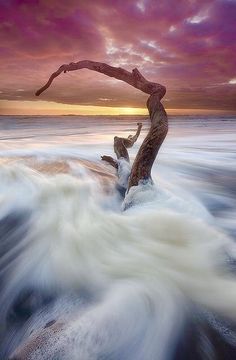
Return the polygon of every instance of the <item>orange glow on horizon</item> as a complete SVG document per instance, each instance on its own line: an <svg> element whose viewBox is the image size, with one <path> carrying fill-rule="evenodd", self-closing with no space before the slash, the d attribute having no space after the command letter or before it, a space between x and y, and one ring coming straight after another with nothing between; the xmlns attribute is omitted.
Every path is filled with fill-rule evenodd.
<svg viewBox="0 0 236 360"><path fill-rule="evenodd" d="M0 100L0 115L59 115L91 115L95 116L96 115L148 115L148 112L146 108L122 107L113 107L97 106L79 105L65 104L48 101L28 101L6 100ZM203 109L166 109L169 115L181 115L222 114L235 114L234 112L230 111L221 110Z"/></svg>

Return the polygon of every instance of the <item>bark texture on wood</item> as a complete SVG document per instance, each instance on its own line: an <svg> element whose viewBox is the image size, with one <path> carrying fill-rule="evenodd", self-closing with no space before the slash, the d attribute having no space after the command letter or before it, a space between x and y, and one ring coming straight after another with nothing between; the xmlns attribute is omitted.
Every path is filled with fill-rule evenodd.
<svg viewBox="0 0 236 360"><path fill-rule="evenodd" d="M108 162L110 165L117 169L118 169L118 162L113 158L111 156L103 155L102 157L101 155L101 160Z"/></svg>
<svg viewBox="0 0 236 360"><path fill-rule="evenodd" d="M51 76L46 84L36 92L37 97L39 95L49 87L55 78L63 72L79 70L84 68L98 72L125 82L134 87L150 95L147 104L151 121L151 127L138 152L131 170L128 186L128 190L133 186L137 186L139 182L151 179L151 169L161 145L166 137L168 130L168 125L167 116L164 108L160 101L166 92L166 88L162 85L149 81L135 68L131 72L119 67L114 67L104 63L87 60L77 62L63 65L55 72ZM141 123L136 133L134 136L130 136L126 139L115 136L114 139L114 151L118 160L122 158L129 162L129 155L127 149L131 147L137 139L141 130ZM119 163L111 157L105 155L101 158L117 169L119 168Z"/></svg>
<svg viewBox="0 0 236 360"><path fill-rule="evenodd" d="M129 162L130 161L129 156L127 149L132 147L137 140L140 134L142 127L142 123L138 123L138 128L135 135L134 136L130 135L129 134L128 138L123 138L116 136L114 138L114 151L118 159L122 158Z"/></svg>
<svg viewBox="0 0 236 360"><path fill-rule="evenodd" d="M152 166L156 158L158 152L167 134L168 130L168 124L167 115L163 106L159 100L158 94L154 93L149 98L147 102L147 106L149 111L151 121L151 125L150 129L141 146L137 154L134 162L132 168L129 180L128 190L133 186L138 186L139 181L143 181L151 179L151 172Z"/></svg>
<svg viewBox="0 0 236 360"><path fill-rule="evenodd" d="M71 71L82 69L87 69L102 73L110 77L113 77L119 80L123 81L136 88L144 92L144 93L151 94L155 92L159 94L160 100L164 96L166 91L165 87L159 84L151 82L144 78L141 74L136 68L131 72L119 67L114 67L104 63L87 60L83 60L75 63L65 64L59 67L59 69L51 75L47 83L42 87L36 91L36 96L38 96L48 88L52 84L53 80L63 72L65 73Z"/></svg>
<svg viewBox="0 0 236 360"><path fill-rule="evenodd" d="M126 148L131 148L137 140L141 132L142 127L142 123L138 123L137 122L138 128L135 135L134 136L130 135L129 134L128 138L124 138L123 141L124 144Z"/></svg>
<svg viewBox="0 0 236 360"><path fill-rule="evenodd" d="M116 136L114 138L114 151L117 157L117 159L123 158L127 161L129 162L130 161L128 152L126 147L124 143L124 139L120 137Z"/></svg>
<svg viewBox="0 0 236 360"><path fill-rule="evenodd" d="M142 123L137 123L138 127L136 132L135 135L130 135L126 138L123 138L115 136L114 139L114 151L117 157L117 161L110 156L105 155L101 157L102 160L107 162L112 166L117 169L118 182L116 185L117 190L118 190L122 197L124 197L128 186L128 178L130 174L130 172L127 172L128 168L126 163L125 165L124 160L127 164L128 163L130 162L129 155L127 149L127 148L131 148L133 145L137 140L140 134L142 126ZM127 176L128 173L128 177Z"/></svg>

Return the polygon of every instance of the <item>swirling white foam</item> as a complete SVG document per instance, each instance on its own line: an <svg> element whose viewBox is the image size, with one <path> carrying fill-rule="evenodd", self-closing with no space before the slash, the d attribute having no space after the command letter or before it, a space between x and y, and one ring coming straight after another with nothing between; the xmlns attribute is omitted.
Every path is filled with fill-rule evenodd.
<svg viewBox="0 0 236 360"><path fill-rule="evenodd" d="M189 303L194 303L224 315L236 318L236 283L224 266L226 251L233 256L234 245L230 239L216 227L208 212L193 199L184 199L161 188L156 188L148 184L133 188L127 198L134 205L123 212L119 208L116 195L105 195L96 179L89 172L78 178L69 174L52 176L40 174L22 165L4 166L0 169L1 185L1 209L2 215L12 210L27 209L32 212L30 229L22 244L22 250L14 263L14 269L2 297L6 304L9 294L19 293L20 288L27 285L41 288L70 291L84 289L88 291L93 301L80 312L76 306L64 321L61 331L52 335L49 331L43 345L32 351L29 359L53 359L56 353L61 359L137 359L168 359L172 352L176 337L183 324ZM31 338L27 333L27 342Z"/></svg>

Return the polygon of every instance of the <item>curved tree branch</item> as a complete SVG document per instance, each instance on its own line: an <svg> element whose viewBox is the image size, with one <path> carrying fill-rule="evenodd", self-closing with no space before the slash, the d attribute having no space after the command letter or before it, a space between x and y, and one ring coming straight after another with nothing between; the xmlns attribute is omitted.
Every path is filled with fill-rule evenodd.
<svg viewBox="0 0 236 360"><path fill-rule="evenodd" d="M141 132L142 127L142 123L137 123L138 127L135 136L129 135L128 138L123 138L115 136L114 139L114 151L116 155L118 160L122 158L129 162L129 155L127 149L127 148L131 148L137 140ZM102 160L107 162L114 167L118 169L118 162L110 156L105 155L101 157Z"/></svg>
<svg viewBox="0 0 236 360"><path fill-rule="evenodd" d="M155 92L159 93L160 99L164 96L166 91L165 87L159 84L150 82L144 78L138 70L139 69L133 69L132 73L122 68L118 67L114 67L107 64L106 63L96 62L88 60L83 60L76 63L65 64L59 67L59 69L51 75L47 83L42 87L36 91L35 95L38 96L48 88L49 88L55 78L61 74L62 72L66 73L68 71L73 71L81 69L87 69L102 73L110 77L113 77L119 80L123 81L136 88L144 92L144 93L151 94Z"/></svg>
<svg viewBox="0 0 236 360"><path fill-rule="evenodd" d="M160 101L166 92L166 88L162 85L149 81L135 68L131 72L119 67L114 67L104 63L87 60L77 62L63 65L55 72L51 76L46 84L36 92L37 97L50 86L55 78L63 72L79 70L84 68L98 72L125 82L130 85L150 95L150 96L147 102L147 107L149 111L151 122L151 126L149 131L140 148L133 164L129 178L128 190L133 186L137 186L140 181L151 179L151 169L161 145L165 138L168 131L168 125L167 116L163 106ZM129 155L127 149L132 146L137 139L141 131L141 127L140 125L135 136L130 136L126 139L115 136L114 139L114 150L118 159L122 158L129 163ZM119 163L111 157L104 156L101 159L106 161L119 170Z"/></svg>
<svg viewBox="0 0 236 360"><path fill-rule="evenodd" d="M134 136L130 135L129 134L128 138L124 138L123 141L124 144L126 148L131 148L137 140L141 132L142 127L142 123L138 123L137 122L138 128L135 135Z"/></svg>
<svg viewBox="0 0 236 360"><path fill-rule="evenodd" d="M105 155L101 157L102 160L107 162L117 170L118 182L115 187L123 198L125 196L128 185L130 170L129 162L130 162L129 156L127 148L131 148L138 138L140 134L142 126L142 123L138 123L138 128L135 135L130 135L126 138L123 138L115 136L114 139L114 151L117 157L117 161L110 156Z"/></svg>

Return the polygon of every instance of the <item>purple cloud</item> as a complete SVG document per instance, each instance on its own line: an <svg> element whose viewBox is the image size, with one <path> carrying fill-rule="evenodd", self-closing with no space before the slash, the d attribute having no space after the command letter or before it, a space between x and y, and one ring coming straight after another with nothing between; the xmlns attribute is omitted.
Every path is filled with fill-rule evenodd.
<svg viewBox="0 0 236 360"><path fill-rule="evenodd" d="M236 85L230 82L236 75L236 3L232 0L188 0L180 0L177 5L175 0L163 0L157 2L153 0L121 1L108 2L104 0L90 2L71 0L63 1L49 0L15 1L2 2L0 20L0 39L1 99L19 99L18 89L25 89L20 94L22 100L34 100L34 91L43 84L49 74L63 63L84 59L102 61L129 69L137 66L150 79L163 83L168 89L168 108L201 108L235 110ZM145 96L136 92L120 82L116 82L99 74L95 76L84 69L80 72L66 74L56 81L52 88L43 95L43 99L66 103L93 105L101 105L101 98L109 98L106 106L145 106Z"/></svg>

